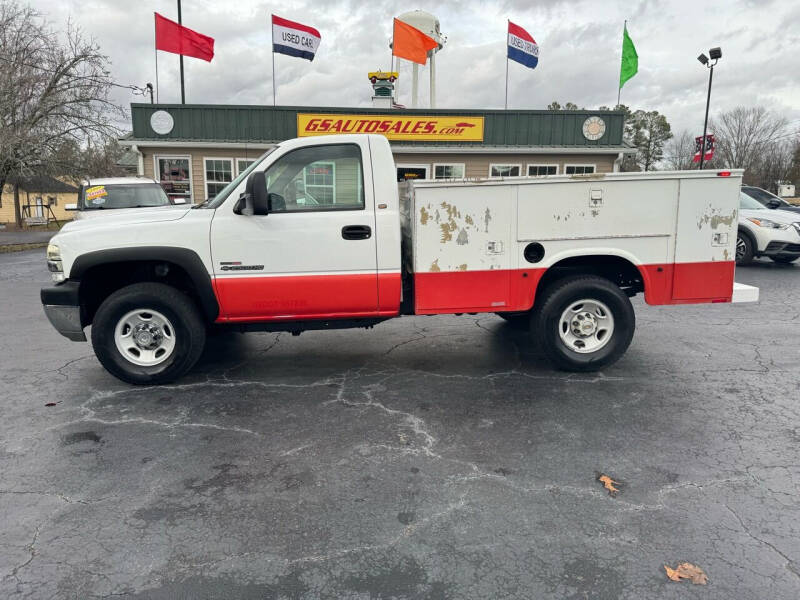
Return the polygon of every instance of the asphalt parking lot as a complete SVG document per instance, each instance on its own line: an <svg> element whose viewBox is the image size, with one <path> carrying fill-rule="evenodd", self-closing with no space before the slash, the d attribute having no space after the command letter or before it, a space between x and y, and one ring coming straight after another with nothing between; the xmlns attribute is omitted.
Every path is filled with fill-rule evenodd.
<svg viewBox="0 0 800 600"><path fill-rule="evenodd" d="M48 280L43 250L0 255L0 379L2 383L0 433L0 596L4 598L501 598L678 598L797 599L800 592L800 268L763 261L737 271L737 280L761 287L760 305L649 307L637 300L638 331L626 356L612 369L590 376L553 372L525 336L494 316L418 317L387 322L370 331L229 335L213 338L198 367L177 385L140 389L120 383L101 369L88 344L71 343L51 329L41 310L37 289ZM700 566L709 578L706 586L668 581L663 567L684 561ZM614 498L595 479L600 472L621 483Z"/></svg>

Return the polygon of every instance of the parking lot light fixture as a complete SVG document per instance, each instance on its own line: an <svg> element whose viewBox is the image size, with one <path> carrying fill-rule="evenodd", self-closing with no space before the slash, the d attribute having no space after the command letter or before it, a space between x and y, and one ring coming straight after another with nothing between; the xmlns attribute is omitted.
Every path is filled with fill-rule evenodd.
<svg viewBox="0 0 800 600"><path fill-rule="evenodd" d="M707 127L709 110L711 89L713 76L713 69L722 55L720 46L709 49L709 58L703 53L698 57L698 61L709 69L709 79L704 124L703 133L700 151L700 160L699 169L703 169L706 146Z"/></svg>

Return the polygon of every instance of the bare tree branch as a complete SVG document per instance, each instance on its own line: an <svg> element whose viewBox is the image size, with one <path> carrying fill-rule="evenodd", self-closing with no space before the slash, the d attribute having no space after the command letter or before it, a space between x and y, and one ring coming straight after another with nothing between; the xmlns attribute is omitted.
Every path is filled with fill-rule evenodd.
<svg viewBox="0 0 800 600"><path fill-rule="evenodd" d="M35 173L77 178L83 175L84 161L79 150L93 145L102 147L121 133L114 125L114 119L124 116L123 109L110 100L109 93L113 84L108 68L108 58L102 55L94 41L85 39L79 29L69 24L61 39L37 10L12 0L0 0L0 190L7 181L18 186L22 179ZM68 145L76 151L68 153L63 152ZM17 223L21 222L18 205L16 211Z"/></svg>

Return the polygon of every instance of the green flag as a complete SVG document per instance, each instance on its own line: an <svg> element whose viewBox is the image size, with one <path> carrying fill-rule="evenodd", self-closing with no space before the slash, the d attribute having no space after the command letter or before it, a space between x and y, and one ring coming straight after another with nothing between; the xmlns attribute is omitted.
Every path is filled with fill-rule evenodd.
<svg viewBox="0 0 800 600"><path fill-rule="evenodd" d="M626 25L623 33L622 56L621 61L620 80L619 87L622 88L625 83L637 73L638 69L638 55L631 39L628 34Z"/></svg>

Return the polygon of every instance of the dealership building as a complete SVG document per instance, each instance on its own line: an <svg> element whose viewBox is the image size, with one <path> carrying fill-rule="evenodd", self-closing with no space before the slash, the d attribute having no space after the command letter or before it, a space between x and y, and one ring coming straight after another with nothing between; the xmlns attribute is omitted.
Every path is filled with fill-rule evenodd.
<svg viewBox="0 0 800 600"><path fill-rule="evenodd" d="M396 164L398 181L411 178L477 178L605 173L618 170L624 155L635 151L623 143L624 113L610 111L387 109L364 108L152 104L131 104L132 132L120 141L138 157L137 173L160 181L168 194L197 203L214 196L254 160L281 141L297 137L346 133L381 133L389 139ZM318 165L310 175L316 187L337 185L333 166Z"/></svg>

